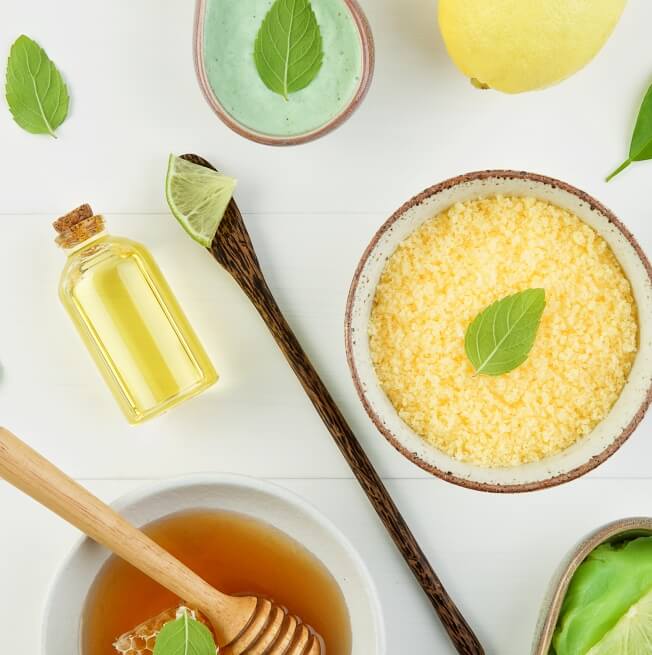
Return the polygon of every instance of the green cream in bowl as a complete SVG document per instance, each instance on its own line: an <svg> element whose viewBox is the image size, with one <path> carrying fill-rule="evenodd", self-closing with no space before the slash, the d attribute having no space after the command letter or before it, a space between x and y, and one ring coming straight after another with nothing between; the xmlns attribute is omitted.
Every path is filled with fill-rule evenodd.
<svg viewBox="0 0 652 655"><path fill-rule="evenodd" d="M269 145L287 145L305 142L321 136L345 121L364 97L373 73L373 42L367 21L355 0L214 0L198 0L195 33L195 63L202 90L212 108L227 125L243 136ZM274 31L285 19L294 43L290 43L282 29ZM274 26L261 42L266 20ZM288 82L300 87L284 93Z"/></svg>

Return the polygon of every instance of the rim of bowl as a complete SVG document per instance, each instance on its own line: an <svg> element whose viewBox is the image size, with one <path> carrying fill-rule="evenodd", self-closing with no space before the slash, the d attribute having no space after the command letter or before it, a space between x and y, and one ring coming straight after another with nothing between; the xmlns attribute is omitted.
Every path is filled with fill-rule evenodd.
<svg viewBox="0 0 652 655"><path fill-rule="evenodd" d="M244 138L264 145L279 146L300 145L321 138L343 124L355 111L363 101L369 89L375 69L375 47L373 35L368 19L357 0L342 0L351 14L360 36L362 53L362 72L360 82L354 96L342 110L325 124L308 132L297 135L285 136L276 136L263 133L247 127L233 117L226 111L209 83L204 63L204 17L208 0L197 0L194 22L193 37L193 55L196 74L204 97L215 114L232 130Z"/></svg>
<svg viewBox="0 0 652 655"><path fill-rule="evenodd" d="M532 647L532 655L547 655L558 620L562 605L572 578L580 565L593 550L616 537L630 533L645 532L652 534L652 517L631 517L613 521L594 530L582 538L565 556L552 578L548 592L542 603L541 612Z"/></svg>
<svg viewBox="0 0 652 655"><path fill-rule="evenodd" d="M472 172L447 179L426 189L406 202L387 219L376 232L363 254L356 268L347 298L344 327L346 357L357 394L367 414L377 429L397 451L427 472L455 485L474 490L495 493L519 493L551 488L579 478L597 467L611 457L628 439L642 420L652 400L652 382L648 387L645 398L631 420L614 440L597 455L572 470L541 480L519 484L501 484L475 481L459 477L424 460L405 447L391 430L387 428L368 400L357 368L353 352L352 317L357 289L364 269L371 254L387 230L409 210L441 192L468 182L491 179L519 179L552 186L575 196L600 214L621 233L631 246L644 267L652 284L652 267L647 257L635 238L615 214L591 195L561 180L540 174L507 169L491 169Z"/></svg>
<svg viewBox="0 0 652 655"><path fill-rule="evenodd" d="M378 655L385 655L387 648L386 628L383 610L375 581L361 555L342 531L313 504L295 492L275 482L250 476L230 473L193 473L150 481L120 496L108 505L119 512L124 512L126 508L162 492L188 487L215 484L238 485L266 493L281 499L309 516L324 528L346 552L366 583L380 649ZM46 642L55 588L59 583L63 574L89 537L81 535L72 545L56 570L47 587L40 641L42 655L49 655Z"/></svg>

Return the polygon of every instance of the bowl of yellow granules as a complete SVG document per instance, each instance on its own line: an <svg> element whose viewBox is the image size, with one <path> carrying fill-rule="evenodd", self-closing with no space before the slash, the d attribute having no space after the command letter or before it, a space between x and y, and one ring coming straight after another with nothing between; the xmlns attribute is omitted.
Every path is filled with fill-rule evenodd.
<svg viewBox="0 0 652 655"><path fill-rule="evenodd" d="M347 304L345 331L347 357L358 394L375 426L402 454L427 471L450 482L478 490L498 492L528 491L553 486L583 475L607 459L627 440L643 417L652 397L652 267L635 239L614 214L589 195L561 181L530 173L511 171L485 171L460 176L435 185L407 202L381 226L363 255L354 276Z"/></svg>

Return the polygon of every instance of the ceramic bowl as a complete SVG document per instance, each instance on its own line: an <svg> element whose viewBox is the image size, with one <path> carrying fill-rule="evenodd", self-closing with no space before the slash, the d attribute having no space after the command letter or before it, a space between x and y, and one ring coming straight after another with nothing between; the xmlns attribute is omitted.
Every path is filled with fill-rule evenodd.
<svg viewBox="0 0 652 655"><path fill-rule="evenodd" d="M453 178L426 190L406 203L381 226L364 253L355 273L348 299L345 323L346 352L355 387L368 414L378 429L397 450L425 470L447 481L473 489L495 492L522 492L549 487L572 480L590 471L611 456L628 438L642 419L652 397L652 268L635 239L614 214L589 195L563 182L536 174L512 171L484 171ZM368 323L377 284L387 260L401 242L424 222L456 203L493 194L532 196L570 210L599 233L609 244L631 282L639 313L639 350L626 385L610 413L591 433L561 453L538 462L507 468L484 468L456 460L426 442L404 423L381 388L370 357L368 334Z"/></svg>
<svg viewBox="0 0 652 655"><path fill-rule="evenodd" d="M204 27L207 4L211 0L197 0L194 27L194 60L196 73L203 95L214 112L228 127L243 137L265 145L282 146L302 144L319 138L334 130L346 121L358 107L365 97L373 77L375 62L375 50L372 32L367 19L357 0L343 0L344 4L350 12L360 36L362 55L362 61L360 81L357 90L351 100L340 112L325 124L309 132L290 136L276 136L259 132L242 124L228 113L216 95L209 82L204 61Z"/></svg>
<svg viewBox="0 0 652 655"><path fill-rule="evenodd" d="M544 600L532 648L532 655L548 655L552 639L562 605L570 582L577 568L592 551L603 543L641 536L652 536L652 518L638 517L624 519L613 522L593 532L586 537L572 550L561 564L551 583L549 590Z"/></svg>
<svg viewBox="0 0 652 655"><path fill-rule="evenodd" d="M268 522L305 546L325 565L338 582L343 593L350 615L353 637L352 655L371 653L384 655L386 651L383 617L376 588L361 558L339 530L310 505L284 488L252 478L216 474L189 477L157 482L118 500L113 506L135 525L143 525L162 518L167 515L191 509L218 509L234 511ZM80 625L82 612L89 589L109 555L105 549L88 539L84 539L76 545L59 572L52 586L46 608L41 651L43 655L69 655L80 652Z"/></svg>

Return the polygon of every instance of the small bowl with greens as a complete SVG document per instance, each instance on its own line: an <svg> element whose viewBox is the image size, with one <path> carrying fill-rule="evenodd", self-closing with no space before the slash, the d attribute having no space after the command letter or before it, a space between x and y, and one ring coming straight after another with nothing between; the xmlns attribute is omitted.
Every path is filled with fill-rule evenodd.
<svg viewBox="0 0 652 655"><path fill-rule="evenodd" d="M641 655L652 652L652 518L628 518L608 524L586 537L566 558L554 579L543 606L541 618L531 655Z"/></svg>

